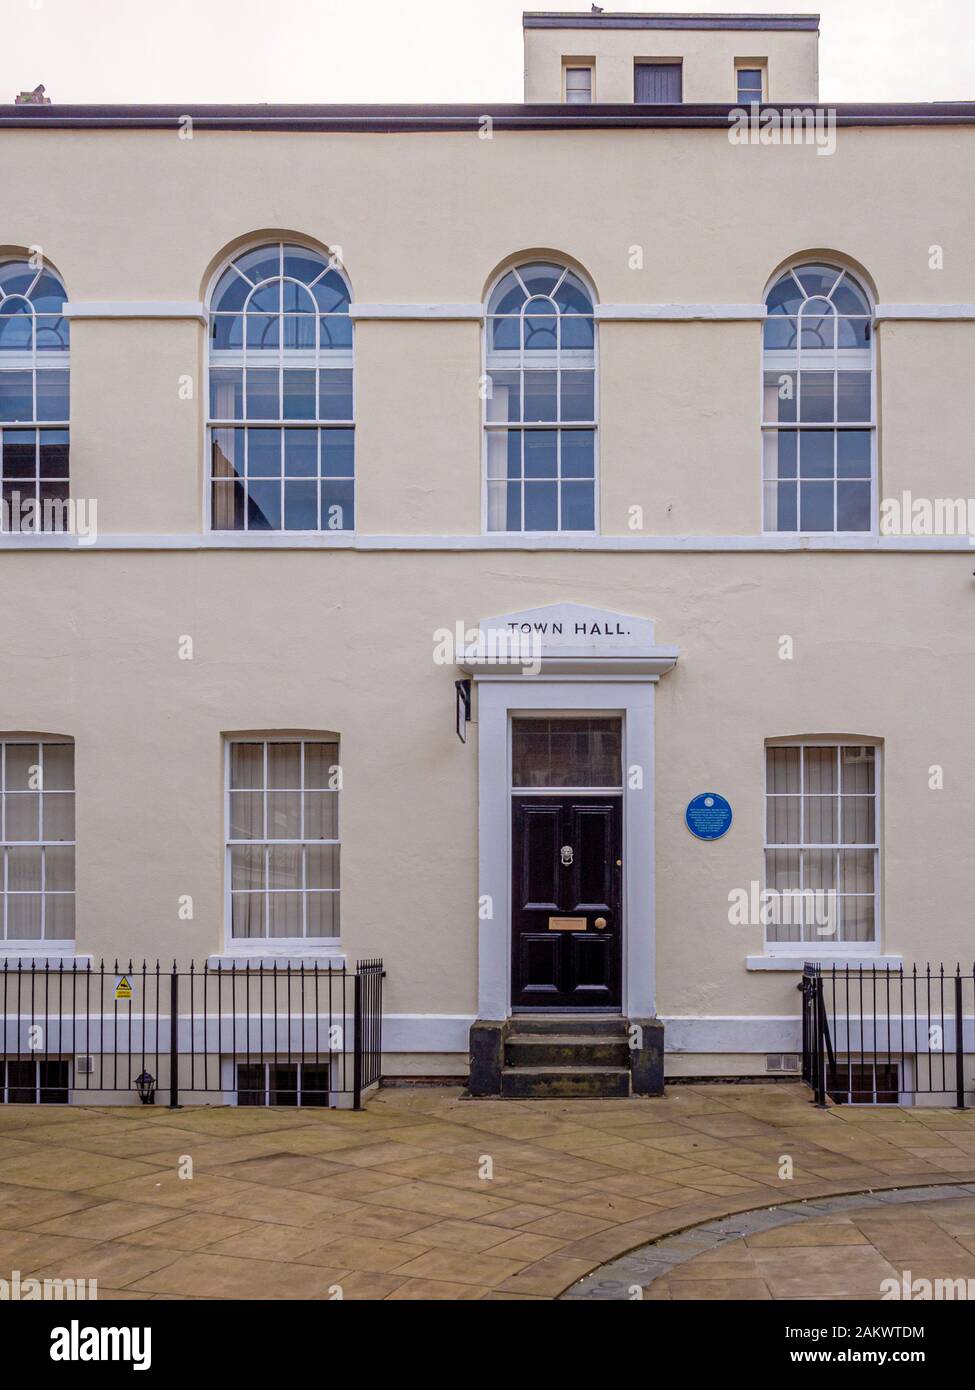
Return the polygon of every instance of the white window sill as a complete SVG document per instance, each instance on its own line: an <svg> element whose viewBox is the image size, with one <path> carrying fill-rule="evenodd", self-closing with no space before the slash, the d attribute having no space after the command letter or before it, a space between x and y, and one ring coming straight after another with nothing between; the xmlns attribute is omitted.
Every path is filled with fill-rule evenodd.
<svg viewBox="0 0 975 1390"><path fill-rule="evenodd" d="M0 962L9 962L27 966L34 960L40 963L57 962L62 959L66 966L75 963L82 965L90 965L93 957L87 954L76 955L74 941L0 941Z"/></svg>
<svg viewBox="0 0 975 1390"><path fill-rule="evenodd" d="M291 967L306 967L317 964L324 968L331 966L344 968L347 963L347 955L337 943L314 945L305 943L291 944L246 942L233 945L222 953L207 956L208 969L236 969L245 970L249 967L262 967L268 969Z"/></svg>
<svg viewBox="0 0 975 1390"><path fill-rule="evenodd" d="M841 969L845 966L871 966L895 969L902 967L903 957L899 955L864 952L853 954L831 954L811 952L807 954L754 955L746 957L746 970L751 971L779 971L801 973L808 960L825 968L835 967Z"/></svg>

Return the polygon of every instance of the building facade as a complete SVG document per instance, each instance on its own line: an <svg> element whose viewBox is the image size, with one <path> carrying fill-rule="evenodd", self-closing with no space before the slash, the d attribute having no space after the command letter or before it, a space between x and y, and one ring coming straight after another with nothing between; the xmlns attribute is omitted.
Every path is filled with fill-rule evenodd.
<svg viewBox="0 0 975 1390"><path fill-rule="evenodd" d="M970 818L974 808L971 367L975 354L975 105L818 106L816 16L678 16L526 15L526 104L500 107L5 107L0 122L7 189L0 240L0 345L3 946L7 960L173 957L221 964L382 956L386 970L383 1072L392 1077L467 1076L472 1027L491 1088L492 1049L512 1018L554 1010L640 1021L671 1077L760 1075L800 1047L797 984L805 961L890 964L972 960Z"/></svg>

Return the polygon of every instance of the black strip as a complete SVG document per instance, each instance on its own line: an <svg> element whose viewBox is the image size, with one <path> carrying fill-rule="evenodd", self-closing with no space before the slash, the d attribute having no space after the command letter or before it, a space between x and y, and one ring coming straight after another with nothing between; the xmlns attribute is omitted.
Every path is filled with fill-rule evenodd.
<svg viewBox="0 0 975 1390"><path fill-rule="evenodd" d="M402 132L477 131L488 117L496 129L506 130L705 128L728 128L731 113L743 109L735 104L638 105L629 103L582 105L547 104L455 105L428 106L418 105L190 105L102 105L0 106L0 128L29 129L176 129L190 116L196 129L398 133ZM965 125L975 123L975 102L837 104L792 102L763 104L762 111L820 110L834 113L838 126Z"/></svg>
<svg viewBox="0 0 975 1390"><path fill-rule="evenodd" d="M820 14L722 15L642 14L608 14L602 15L547 12L524 12L522 27L540 29L694 30L728 30L819 31Z"/></svg>

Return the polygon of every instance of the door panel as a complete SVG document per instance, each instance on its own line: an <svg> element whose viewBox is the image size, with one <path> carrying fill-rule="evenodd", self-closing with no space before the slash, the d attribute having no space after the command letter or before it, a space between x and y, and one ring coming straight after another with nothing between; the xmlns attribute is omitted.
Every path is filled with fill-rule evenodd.
<svg viewBox="0 0 975 1390"><path fill-rule="evenodd" d="M522 850L526 872L523 888L526 904L556 910L559 891L560 837L560 807L544 805L526 806L522 832L524 843Z"/></svg>
<svg viewBox="0 0 975 1390"><path fill-rule="evenodd" d="M620 856L614 845L614 825L604 806L581 806L573 805L570 809L573 842L579 846L577 883L575 889L578 901L596 908L610 910L613 887L616 875L615 860Z"/></svg>
<svg viewBox="0 0 975 1390"><path fill-rule="evenodd" d="M555 983L560 973L561 940L557 932L544 935L524 933L520 940L520 954L521 976L525 983L525 988L539 994L553 994L556 989Z"/></svg>
<svg viewBox="0 0 975 1390"><path fill-rule="evenodd" d="M517 1008L616 1009L621 1006L621 969L622 797L514 795L512 799L512 1006Z"/></svg>

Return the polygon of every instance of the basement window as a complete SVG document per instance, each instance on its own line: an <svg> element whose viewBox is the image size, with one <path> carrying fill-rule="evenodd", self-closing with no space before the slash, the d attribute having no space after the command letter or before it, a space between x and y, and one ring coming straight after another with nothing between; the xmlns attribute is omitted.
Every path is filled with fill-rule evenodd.
<svg viewBox="0 0 975 1390"><path fill-rule="evenodd" d="M0 1059L0 1102L7 1104L68 1104L69 1070L69 1060L18 1059Z"/></svg>
<svg viewBox="0 0 975 1390"><path fill-rule="evenodd" d="M831 1099L838 1104L867 1105L898 1105L900 1101L900 1086L899 1065L895 1063L864 1062L855 1065L838 1057L836 1068L828 1093Z"/></svg>
<svg viewBox="0 0 975 1390"><path fill-rule="evenodd" d="M237 1064L236 1072L237 1090L237 1105L242 1106L329 1106L330 1069L328 1065L311 1065L300 1063L280 1064L273 1062Z"/></svg>

